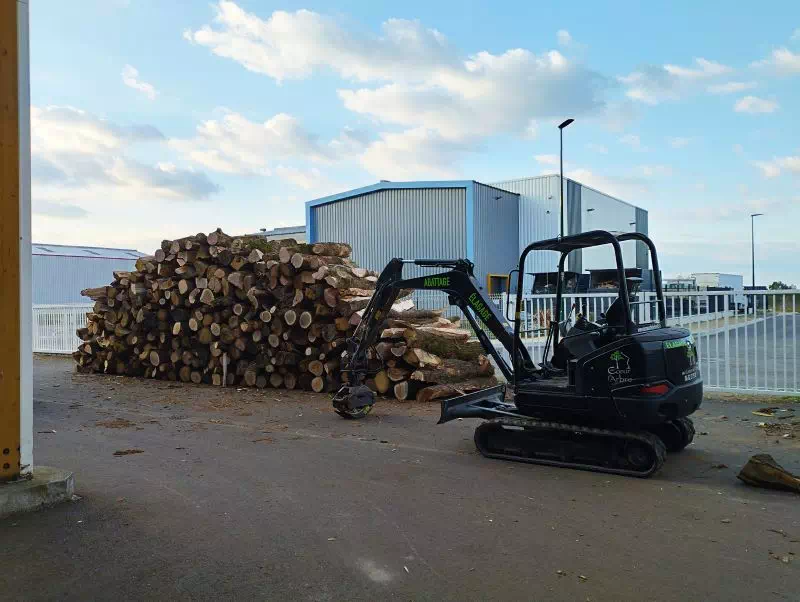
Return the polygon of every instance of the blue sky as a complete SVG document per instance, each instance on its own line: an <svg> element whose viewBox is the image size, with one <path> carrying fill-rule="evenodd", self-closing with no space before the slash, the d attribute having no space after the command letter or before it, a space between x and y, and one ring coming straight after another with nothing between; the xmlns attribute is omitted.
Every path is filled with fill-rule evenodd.
<svg viewBox="0 0 800 602"><path fill-rule="evenodd" d="M567 175L650 210L650 231L661 250L663 270L669 275L699 271L749 272L750 213L763 212L757 223L758 280L800 283L800 268L796 263L800 217L800 6L795 2L770 2L769 6L726 2L607 2L505 2L323 2L100 0L31 2L31 60L34 238L42 242L130 246L149 252L164 238L221 227L235 233L303 222L305 200L386 179L475 179L487 182L557 171L557 123L567 116L577 119L564 136Z"/></svg>

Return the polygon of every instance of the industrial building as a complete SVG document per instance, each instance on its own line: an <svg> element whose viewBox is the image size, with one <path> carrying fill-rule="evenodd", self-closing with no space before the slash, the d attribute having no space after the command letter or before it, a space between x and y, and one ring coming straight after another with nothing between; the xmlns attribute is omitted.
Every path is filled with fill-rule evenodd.
<svg viewBox="0 0 800 602"><path fill-rule="evenodd" d="M744 288L743 276L740 274L714 273L692 273L691 276L694 280L699 290L733 290L742 291Z"/></svg>
<svg viewBox="0 0 800 602"><path fill-rule="evenodd" d="M135 260L145 254L135 250L85 246L73 246L32 243L32 301L34 305L51 304L72 304L87 303L87 299L80 294L80 290L106 285L111 281L113 271L131 271L135 269Z"/></svg>
<svg viewBox="0 0 800 602"><path fill-rule="evenodd" d="M560 206L559 175L547 175L499 182L489 185L470 180L456 181L382 182L306 202L306 224L309 242L331 240L349 242L353 247L353 258L365 267L380 271L390 258L467 258L474 262L476 279L490 294L507 290L506 275L516 267L520 253L528 243L558 236ZM647 211L565 177L565 235L596 229L648 232ZM577 251L571 254L567 269L580 274L588 270L608 268L614 265L611 247ZM526 291L532 287L534 273L554 272L557 268L557 254L543 251L531 254L526 265ZM643 244L631 241L622 245L626 266L647 270L649 261ZM411 276L423 274L420 268L409 267L407 274Z"/></svg>
<svg viewBox="0 0 800 602"><path fill-rule="evenodd" d="M276 240L292 238L299 242L307 242L306 229L305 225L300 225L296 226L279 227L268 230L266 229L262 229L252 235L260 236L268 240Z"/></svg>

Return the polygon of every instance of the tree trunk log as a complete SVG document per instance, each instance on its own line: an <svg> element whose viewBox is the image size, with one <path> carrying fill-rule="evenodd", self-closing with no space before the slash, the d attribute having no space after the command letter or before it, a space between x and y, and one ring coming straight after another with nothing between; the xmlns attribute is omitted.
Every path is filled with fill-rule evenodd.
<svg viewBox="0 0 800 602"><path fill-rule="evenodd" d="M343 243L315 243L312 247L312 252L316 255L321 255L345 258L350 256L352 252L352 248L349 244Z"/></svg>
<svg viewBox="0 0 800 602"><path fill-rule="evenodd" d="M319 393L324 391L326 387L326 381L324 377L320 376L315 376L311 382L311 389L315 392Z"/></svg>
<svg viewBox="0 0 800 602"><path fill-rule="evenodd" d="M408 378L410 371L406 369L397 367L391 367L385 371L390 381L394 383L399 382Z"/></svg>
<svg viewBox="0 0 800 602"><path fill-rule="evenodd" d="M480 356L477 362L471 362L455 359L446 359L442 360L440 365L434 368L419 368L411 374L411 380L419 380L425 382L436 383L441 384L462 382L472 378L493 376L494 372L493 366L486 356Z"/></svg>
<svg viewBox="0 0 800 602"><path fill-rule="evenodd" d="M386 372L382 370L376 374L374 379L376 388L378 393L382 394L386 394L388 392L391 385L391 382Z"/></svg>
<svg viewBox="0 0 800 602"><path fill-rule="evenodd" d="M425 368L426 367L438 367L442 362L441 358L420 348L411 348L403 355L403 359L412 366Z"/></svg>
<svg viewBox="0 0 800 602"><path fill-rule="evenodd" d="M396 383L393 388L394 397L399 400L404 401L411 401L416 399L418 392L427 386L427 383L420 381L412 381L409 380Z"/></svg>

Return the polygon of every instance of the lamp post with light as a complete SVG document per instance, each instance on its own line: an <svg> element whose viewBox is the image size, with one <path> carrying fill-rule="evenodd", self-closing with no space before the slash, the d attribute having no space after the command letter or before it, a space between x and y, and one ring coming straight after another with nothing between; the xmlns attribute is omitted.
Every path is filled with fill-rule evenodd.
<svg viewBox="0 0 800 602"><path fill-rule="evenodd" d="M574 119L570 118L561 123L558 127L560 132L560 187L561 191L560 200L560 236L564 237L564 210L563 167L563 130L572 123L574 122Z"/></svg>
<svg viewBox="0 0 800 602"><path fill-rule="evenodd" d="M754 218L758 216L763 216L763 213L755 213L751 215L751 255L752 277L752 286L755 287L755 272L754 235Z"/></svg>

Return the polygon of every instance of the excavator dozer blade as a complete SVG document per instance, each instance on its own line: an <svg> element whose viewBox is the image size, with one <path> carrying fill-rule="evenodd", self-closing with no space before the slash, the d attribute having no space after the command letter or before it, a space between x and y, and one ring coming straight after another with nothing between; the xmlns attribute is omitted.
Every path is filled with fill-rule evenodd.
<svg viewBox="0 0 800 602"><path fill-rule="evenodd" d="M442 424L457 418L482 418L489 419L507 415L514 415L516 408L512 405L505 402L505 385L498 385L489 388L447 399L441 401L441 413L438 424Z"/></svg>

